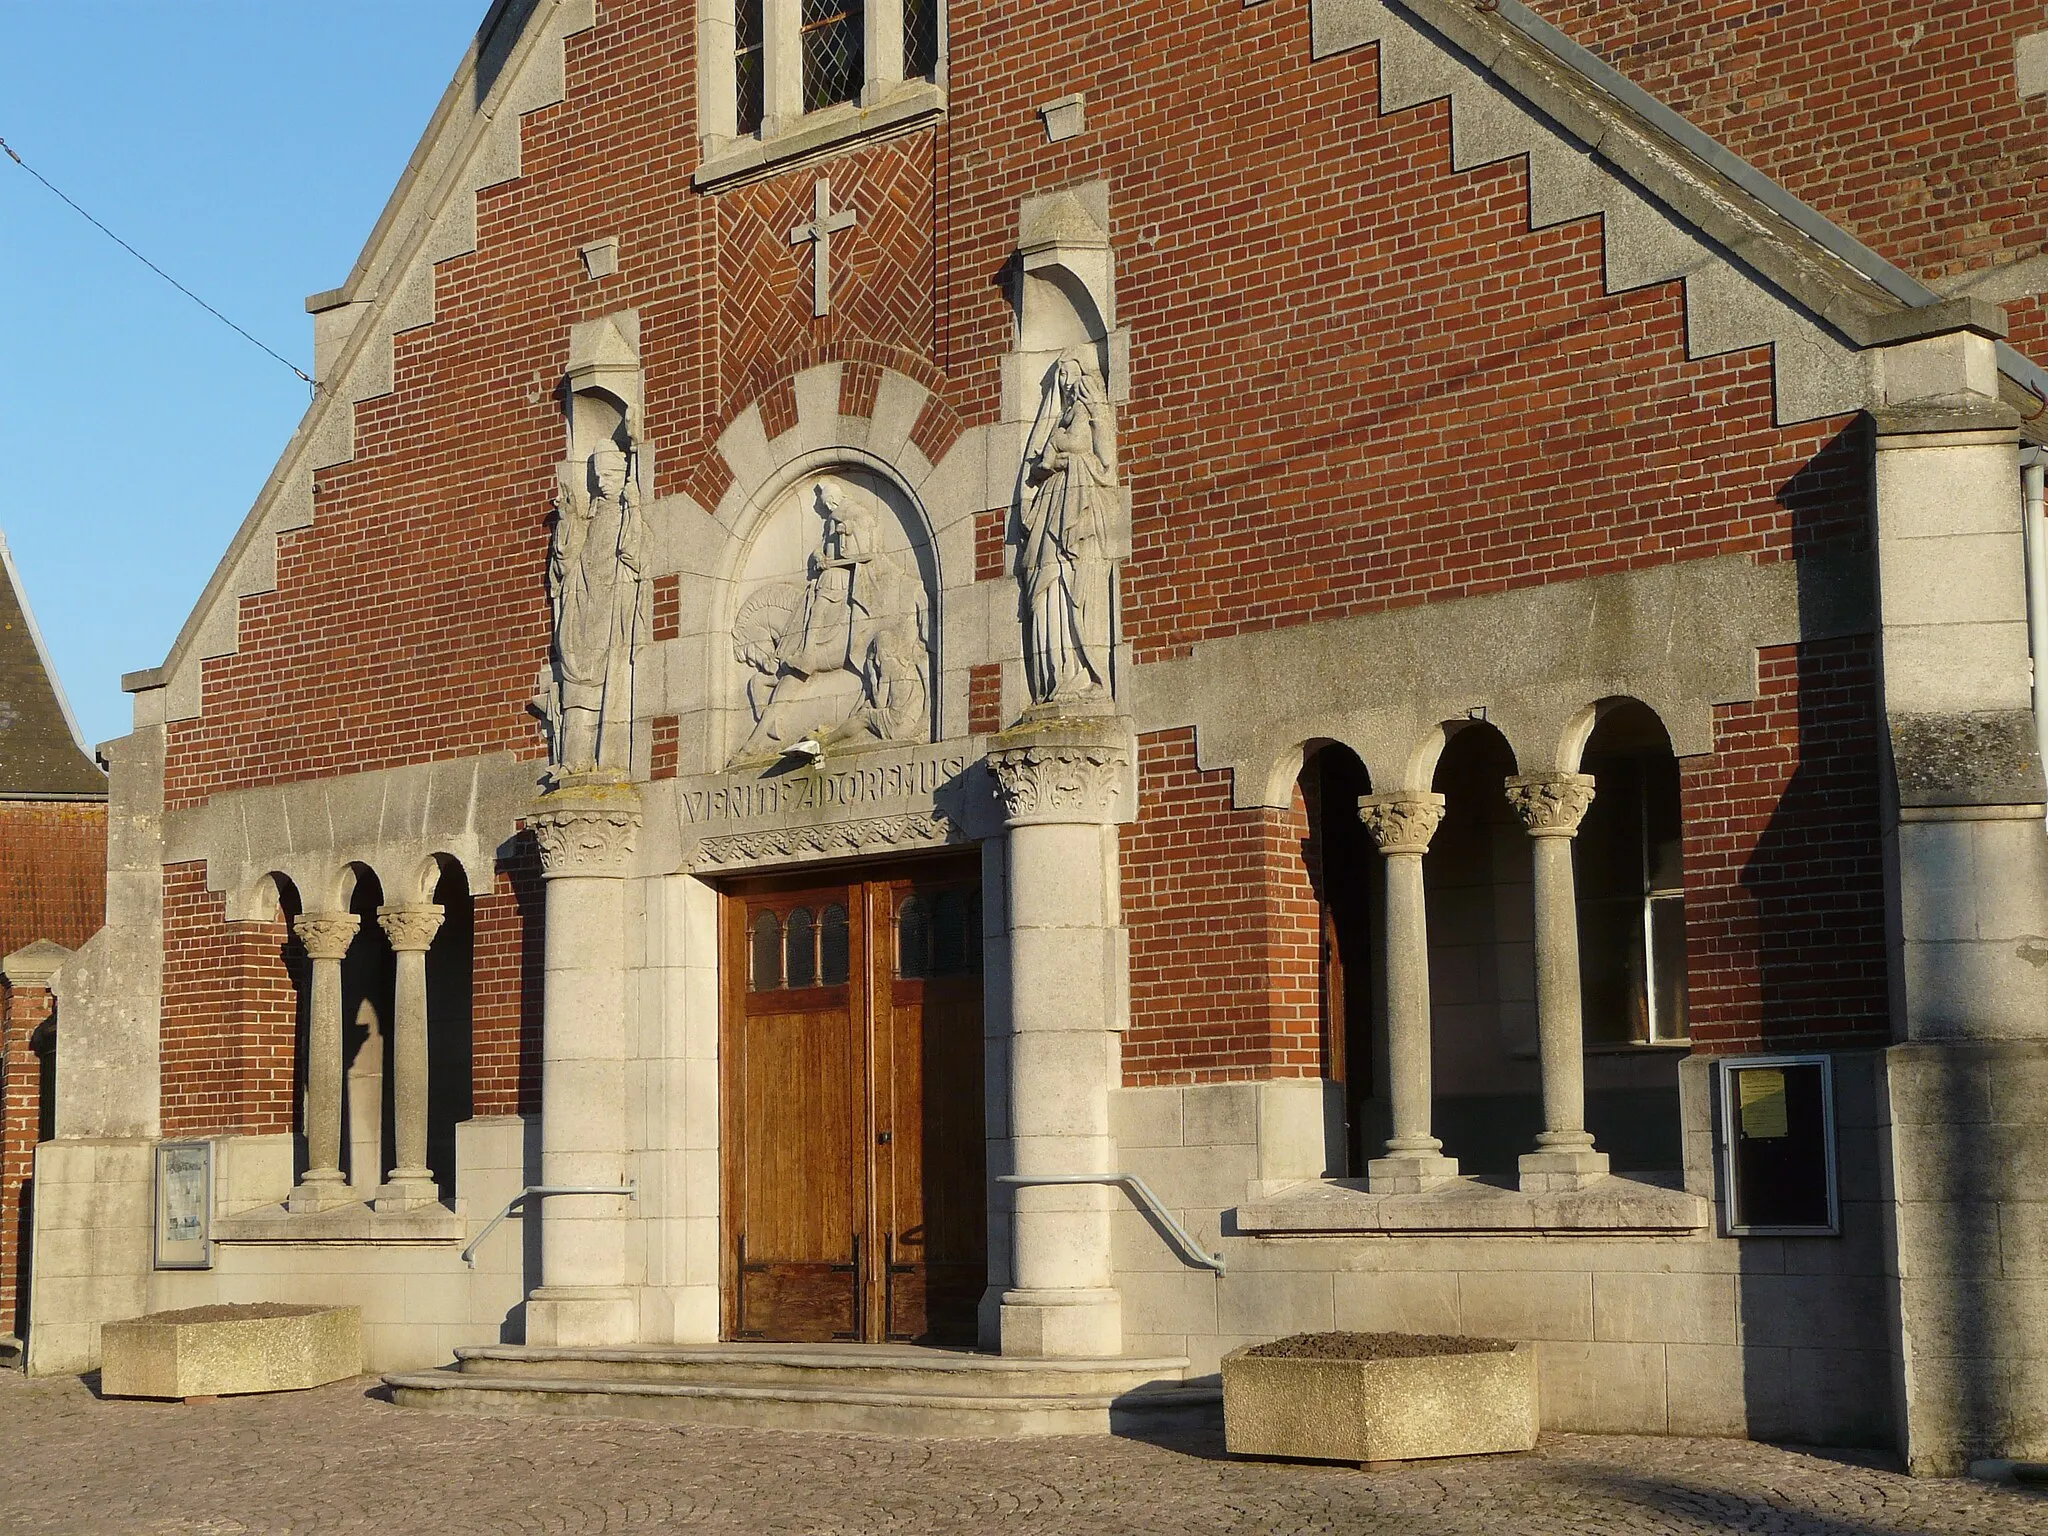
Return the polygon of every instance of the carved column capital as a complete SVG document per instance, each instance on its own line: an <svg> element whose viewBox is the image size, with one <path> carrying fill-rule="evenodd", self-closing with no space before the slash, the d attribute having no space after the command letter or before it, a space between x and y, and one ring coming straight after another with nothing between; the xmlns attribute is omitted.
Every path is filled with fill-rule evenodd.
<svg viewBox="0 0 2048 1536"><path fill-rule="evenodd" d="M1595 795L1595 779L1591 774L1559 772L1510 777L1505 780L1505 794L1532 837L1574 837Z"/></svg>
<svg viewBox="0 0 2048 1536"><path fill-rule="evenodd" d="M427 951L444 921L445 909L437 904L412 905L389 905L380 907L377 912L378 921L394 952Z"/></svg>
<svg viewBox="0 0 2048 1536"><path fill-rule="evenodd" d="M293 931L300 940L309 957L315 960L341 960L346 954L360 926L360 919L355 913L303 913L293 920Z"/></svg>
<svg viewBox="0 0 2048 1536"><path fill-rule="evenodd" d="M526 819L538 843L544 877L624 875L643 819L638 792L628 783L564 785L542 796Z"/></svg>
<svg viewBox="0 0 2048 1536"><path fill-rule="evenodd" d="M1392 793L1361 796L1357 804L1360 818L1382 854L1424 854L1445 813L1445 797L1439 793L1415 791L1397 791Z"/></svg>
<svg viewBox="0 0 2048 1536"><path fill-rule="evenodd" d="M988 754L1007 824L1108 822L1116 815L1119 791L1131 769L1133 756L1129 738L1083 727L1063 730L1028 729L999 736Z"/></svg>

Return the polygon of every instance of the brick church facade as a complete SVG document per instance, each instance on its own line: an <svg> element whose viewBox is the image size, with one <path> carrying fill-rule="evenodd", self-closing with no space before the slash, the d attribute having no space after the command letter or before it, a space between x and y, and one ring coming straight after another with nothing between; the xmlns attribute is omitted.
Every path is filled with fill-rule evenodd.
<svg viewBox="0 0 2048 1536"><path fill-rule="evenodd" d="M38 1149L32 1370L89 1369L102 1322L201 1301L323 1300L362 1306L369 1359L418 1401L602 1391L575 1362L617 1347L924 1342L1087 1368L1088 1391L1199 1395L1229 1348L1301 1329L1386 1328L1537 1340L1548 1426L1898 1444L1919 1471L2048 1452L2048 1198L2028 1174L2048 1152L2045 799L2030 664L2048 609L2033 425L2048 400L2048 239L2026 201L2048 150L2038 6L1757 7L1723 30L1688 6L1389 0L1015 9L903 0L500 0L347 281L313 300L320 392L164 665L130 677L137 727L112 747L108 926L62 969L55 1135ZM210 1178L168 1248L163 1146L203 1147Z"/></svg>

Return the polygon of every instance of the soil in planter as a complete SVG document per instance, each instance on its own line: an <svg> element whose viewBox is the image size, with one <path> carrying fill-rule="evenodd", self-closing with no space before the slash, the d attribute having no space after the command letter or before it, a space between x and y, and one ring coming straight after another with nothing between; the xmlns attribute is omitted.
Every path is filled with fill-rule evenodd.
<svg viewBox="0 0 2048 1536"><path fill-rule="evenodd" d="M193 1324L308 1316L333 1309L324 1305L274 1302L255 1302L251 1303L218 1303L147 1315L135 1320L153 1324Z"/></svg>
<svg viewBox="0 0 2048 1536"><path fill-rule="evenodd" d="M1369 1361L1512 1351L1516 1346L1512 1341L1471 1337L1393 1333L1323 1332L1298 1334L1253 1347L1246 1352L1249 1356L1269 1358L1321 1359Z"/></svg>

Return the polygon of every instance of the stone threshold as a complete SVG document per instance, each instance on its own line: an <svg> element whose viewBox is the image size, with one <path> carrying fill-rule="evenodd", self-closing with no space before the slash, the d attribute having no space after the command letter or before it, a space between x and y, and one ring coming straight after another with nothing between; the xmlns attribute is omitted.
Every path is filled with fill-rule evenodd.
<svg viewBox="0 0 2048 1536"><path fill-rule="evenodd" d="M393 1245L441 1245L461 1243L467 1236L467 1216L440 1203L408 1211L377 1211L365 1203L354 1202L315 1212L293 1212L282 1204L266 1205L232 1215L214 1218L211 1235L216 1243L274 1244L302 1243Z"/></svg>
<svg viewBox="0 0 2048 1536"><path fill-rule="evenodd" d="M1525 1233L1540 1234L1692 1234L1706 1230L1712 1222L1712 1204L1696 1194L1639 1179L1608 1175L1575 1192L1526 1193L1503 1182L1463 1176L1422 1193L1374 1194L1358 1179L1309 1181L1270 1188L1243 1203L1236 1212L1237 1231L1254 1235L1293 1236L1357 1234Z"/></svg>

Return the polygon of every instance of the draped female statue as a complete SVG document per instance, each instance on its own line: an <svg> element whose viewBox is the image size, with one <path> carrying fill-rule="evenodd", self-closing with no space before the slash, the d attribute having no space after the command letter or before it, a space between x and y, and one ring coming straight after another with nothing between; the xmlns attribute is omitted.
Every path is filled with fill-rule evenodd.
<svg viewBox="0 0 2048 1536"><path fill-rule="evenodd" d="M1113 575L1122 511L1116 484L1115 418L1101 377L1083 354L1071 353L1059 360L1025 450L1020 506L1023 531L1016 568L1022 592L1025 670L1034 704L1105 702L1111 686Z"/></svg>

